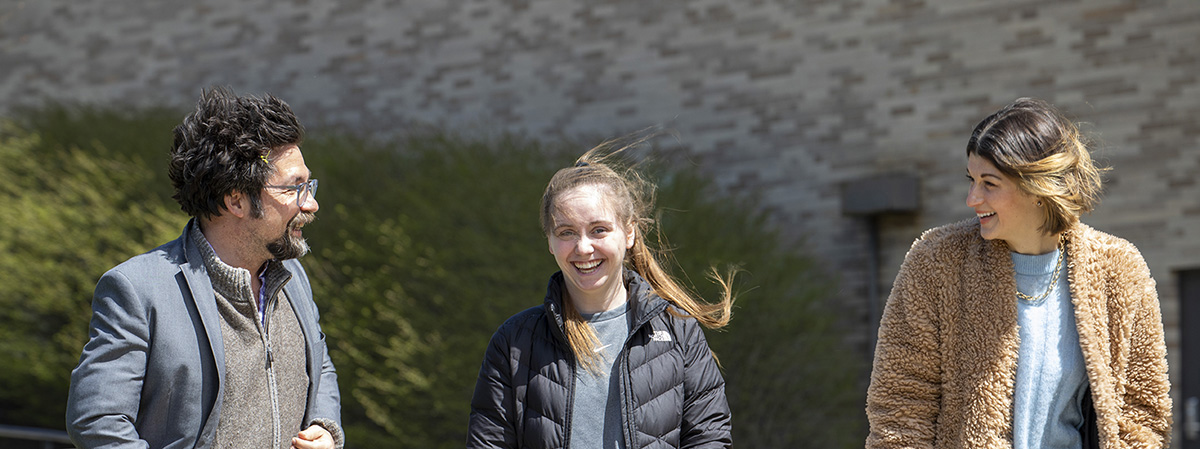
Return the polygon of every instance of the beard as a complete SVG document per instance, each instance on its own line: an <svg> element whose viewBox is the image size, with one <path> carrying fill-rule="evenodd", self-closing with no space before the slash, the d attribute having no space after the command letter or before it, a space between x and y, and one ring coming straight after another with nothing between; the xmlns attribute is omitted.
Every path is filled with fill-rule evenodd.
<svg viewBox="0 0 1200 449"><path fill-rule="evenodd" d="M283 235L277 239L267 244L266 248L275 259L281 260L296 259L306 254L311 250L305 238L293 236L293 231L315 220L315 214L308 212L300 212L289 222Z"/></svg>

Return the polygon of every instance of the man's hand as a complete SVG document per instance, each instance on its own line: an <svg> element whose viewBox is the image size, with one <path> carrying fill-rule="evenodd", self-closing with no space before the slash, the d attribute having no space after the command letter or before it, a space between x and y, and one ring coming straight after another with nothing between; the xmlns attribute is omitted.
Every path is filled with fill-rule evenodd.
<svg viewBox="0 0 1200 449"><path fill-rule="evenodd" d="M335 444L332 436L327 430L317 425L313 425L308 428L298 433L297 437L292 439L292 448L297 449L333 449Z"/></svg>

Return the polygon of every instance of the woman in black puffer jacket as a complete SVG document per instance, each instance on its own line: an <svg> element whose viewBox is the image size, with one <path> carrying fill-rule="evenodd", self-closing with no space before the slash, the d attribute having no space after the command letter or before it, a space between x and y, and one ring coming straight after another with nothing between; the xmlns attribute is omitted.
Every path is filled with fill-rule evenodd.
<svg viewBox="0 0 1200 449"><path fill-rule="evenodd" d="M642 236L653 228L648 216L654 189L629 169L619 173L604 161L630 145L606 154L606 144L585 153L573 167L560 170L551 180L542 199L541 222L560 271L551 277L544 304L514 315L495 332L483 362L472 401L467 448L565 448L578 449L731 448L731 416L725 396L724 381L700 327L720 328L728 322L733 299L728 279L713 276L725 289L719 303L699 302L664 272Z"/></svg>

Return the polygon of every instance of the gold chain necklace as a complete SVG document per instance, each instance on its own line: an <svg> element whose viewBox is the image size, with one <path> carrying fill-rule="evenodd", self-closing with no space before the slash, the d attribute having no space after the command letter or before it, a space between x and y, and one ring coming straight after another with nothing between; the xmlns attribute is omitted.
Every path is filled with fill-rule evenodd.
<svg viewBox="0 0 1200 449"><path fill-rule="evenodd" d="M1053 289L1057 282L1057 281L1063 261L1065 252L1065 237L1060 239L1058 246L1059 253L1053 273L1048 286L1045 292L1035 298L1023 293L1018 289L1016 291L1017 296L1020 298L1030 302L1036 302L1046 297Z"/></svg>

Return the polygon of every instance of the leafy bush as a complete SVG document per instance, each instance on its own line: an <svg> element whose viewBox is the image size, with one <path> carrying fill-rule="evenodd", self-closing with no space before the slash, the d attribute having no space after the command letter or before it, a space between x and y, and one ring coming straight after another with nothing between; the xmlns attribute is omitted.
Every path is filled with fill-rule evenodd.
<svg viewBox="0 0 1200 449"><path fill-rule="evenodd" d="M488 338L504 319L523 309L541 304L549 274L557 270L537 223L537 207L543 187L555 170L570 163L586 146L544 143L510 136L469 138L429 131L391 142L373 142L349 136L312 133L304 146L306 162L321 181L319 221L305 229L314 252L302 260L310 275L342 389L345 427L351 447L451 448L463 445L471 392ZM24 117L25 128L9 128L0 144L0 174L10 180L0 190L2 202L19 206L0 209L0 319L17 325L0 329L0 362L6 366L0 389L0 418L12 423L60 427L67 379L86 337L88 306L95 279L112 265L177 236L185 220L172 199L164 165L172 127L183 114L157 110L127 113L52 108ZM721 196L698 174L661 165L650 170L661 180L662 223L683 272L697 277L712 265L740 264L744 271L736 283L742 292L730 327L707 335L726 372L738 447L846 447L862 444L861 398L855 383L860 370L829 323L835 322L822 305L828 286L798 248L783 246L750 200ZM704 281L694 283L702 296L713 299L716 288Z"/></svg>
<svg viewBox="0 0 1200 449"><path fill-rule="evenodd" d="M541 304L549 274L557 270L536 220L541 191L555 170L569 164L585 147L560 145L552 147L510 137L485 142L432 133L408 139L397 148L363 149L369 145L346 138L308 143L309 166L322 172L322 202L334 206L309 233L319 250L307 262L322 297L339 305L325 310L325 328L342 357L336 360L348 392L365 417L350 434L371 447L399 439L407 447L460 447L474 381L490 334L511 314ZM744 268L738 284L745 289L728 330L708 335L726 370L739 447L845 447L861 444L861 398L856 390L859 369L830 324L835 321L821 305L828 288L810 261L797 255L798 249L783 247L750 201L723 198L698 174L658 166L648 169L662 179L659 202L664 211L660 219L684 273L700 276L711 266L734 263ZM700 295L715 299L716 287L699 281Z"/></svg>
<svg viewBox="0 0 1200 449"><path fill-rule="evenodd" d="M149 181L143 160L116 152L98 143L79 146L47 142L42 133L31 132L11 122L5 122L0 137L0 202L0 307L0 363L4 373L0 378L0 421L13 424L62 429L70 371L74 367L87 336L91 293L100 274L132 255L143 252L177 235L186 218L145 188Z"/></svg>
<svg viewBox="0 0 1200 449"><path fill-rule="evenodd" d="M400 446L417 448L462 447L471 393L488 338L501 321L520 310L541 303L545 283L554 266L534 217L543 186L537 185L556 164L537 154L536 145L505 138L494 147L437 134L405 139L401 148L370 148L349 138L312 141L306 147L306 160L322 180L320 221L307 231L316 252L305 259L323 308L323 327L334 345L345 402L350 439L366 447Z"/></svg>
<svg viewBox="0 0 1200 449"><path fill-rule="evenodd" d="M707 332L708 339L722 366L734 422L734 440L738 447L767 448L828 448L861 446L865 433L864 398L858 384L863 365L845 345L827 300L832 285L810 259L800 256L800 249L781 246L781 241L751 202L713 195L709 181L687 172L664 185L659 200L660 207L679 210L664 214L662 225L683 273L700 274L706 267L729 263L737 264L743 269L735 281L742 288L731 323L719 332ZM709 299L718 294L713 284L697 282L698 293Z"/></svg>

